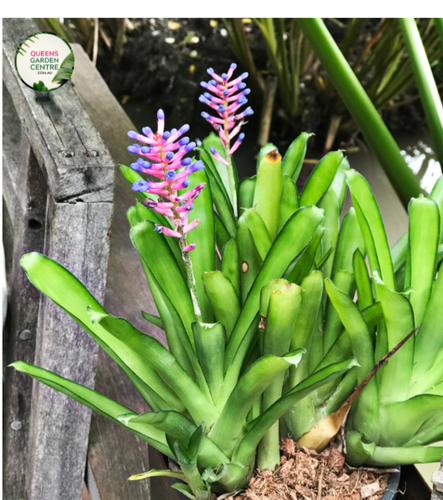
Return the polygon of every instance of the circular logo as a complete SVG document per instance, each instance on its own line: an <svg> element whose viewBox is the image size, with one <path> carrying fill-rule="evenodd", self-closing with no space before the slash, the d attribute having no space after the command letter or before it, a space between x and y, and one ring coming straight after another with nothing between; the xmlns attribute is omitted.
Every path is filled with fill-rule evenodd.
<svg viewBox="0 0 443 500"><path fill-rule="evenodd" d="M58 89L70 79L74 69L74 54L68 42L54 33L41 32L31 35L23 40L17 50L15 57L15 64L16 70L21 80L29 87L37 91L50 91Z"/></svg>

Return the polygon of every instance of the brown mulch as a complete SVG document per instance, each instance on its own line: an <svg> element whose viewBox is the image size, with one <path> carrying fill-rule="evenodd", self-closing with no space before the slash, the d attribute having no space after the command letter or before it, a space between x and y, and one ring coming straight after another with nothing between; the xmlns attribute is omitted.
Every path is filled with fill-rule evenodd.
<svg viewBox="0 0 443 500"><path fill-rule="evenodd" d="M258 470L250 480L248 490L234 498L236 500L377 500L381 499L387 486L390 473L381 469L351 468L345 464L345 460L335 444L331 443L324 451L320 453L303 448L296 449L295 443L290 439L284 439L281 443L282 456L281 463L274 472L267 470L262 471ZM225 500L234 500L231 497Z"/></svg>

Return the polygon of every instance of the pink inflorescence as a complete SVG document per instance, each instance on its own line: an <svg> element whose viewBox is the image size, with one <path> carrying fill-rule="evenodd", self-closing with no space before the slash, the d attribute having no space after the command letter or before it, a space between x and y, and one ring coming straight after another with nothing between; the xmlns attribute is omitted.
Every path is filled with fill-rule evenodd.
<svg viewBox="0 0 443 500"><path fill-rule="evenodd" d="M143 146L136 144L128 147L128 151L140 156L135 163L130 164L133 170L150 175L158 179L158 181L141 180L133 183L132 190L156 195L156 199L149 197L142 203L156 212L169 218L172 222L175 229L156 224L155 230L170 236L182 239L185 244L182 250L189 252L195 248L195 244L186 245L186 234L200 223L198 218L188 224L189 213L194 207L193 202L205 186L205 182L179 196L177 191L187 188L191 182L187 178L194 172L205 168L202 161L193 161L189 158L183 157L195 148L196 144L189 141L188 137L179 138L189 130L189 125L184 125L178 130L165 131L165 117L161 108L157 114L158 124L156 134L148 126L142 129L143 135L133 131L128 132L129 137L143 143Z"/></svg>
<svg viewBox="0 0 443 500"><path fill-rule="evenodd" d="M217 132L226 150L229 155L233 154L240 145L244 138L245 133L239 133L246 117L253 114L252 108L248 107L243 111L239 113L239 109L248 102L246 97L250 92L243 81L249 74L245 73L234 79L230 80L236 67L236 63L231 63L228 73L224 73L220 76L216 74L211 67L207 71L212 78L209 82L201 82L201 86L210 91L200 95L199 100L213 109L219 116L213 116L205 112L201 113L202 117L206 119L214 128ZM226 164L229 163L224 159L211 146L211 153L220 161ZM238 134L239 134L234 144L231 146L231 140Z"/></svg>

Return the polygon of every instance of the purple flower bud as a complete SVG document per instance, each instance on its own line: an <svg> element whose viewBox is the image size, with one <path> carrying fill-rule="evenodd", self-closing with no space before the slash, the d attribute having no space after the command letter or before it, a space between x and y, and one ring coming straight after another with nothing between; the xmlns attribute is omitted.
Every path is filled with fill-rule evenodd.
<svg viewBox="0 0 443 500"><path fill-rule="evenodd" d="M189 124L185 124L178 130L179 134L179 135L183 135L184 133L188 132L190 128Z"/></svg>
<svg viewBox="0 0 443 500"><path fill-rule="evenodd" d="M203 88L207 88L208 87L208 83L203 81L201 81L200 84Z"/></svg>
<svg viewBox="0 0 443 500"><path fill-rule="evenodd" d="M233 71L237 68L237 64L235 63L231 63L230 68L231 71Z"/></svg>
<svg viewBox="0 0 443 500"><path fill-rule="evenodd" d="M211 100L212 99L212 95L210 93L206 92L203 94L208 100Z"/></svg>
<svg viewBox="0 0 443 500"><path fill-rule="evenodd" d="M244 72L240 77L241 80L242 78L242 80L248 77L249 75L249 73L248 72Z"/></svg>
<svg viewBox="0 0 443 500"><path fill-rule="evenodd" d="M184 188L188 187L189 186L191 181L189 180L184 180L182 184Z"/></svg>
<svg viewBox="0 0 443 500"><path fill-rule="evenodd" d="M137 132L133 131L128 131L127 133L128 137L138 140L139 134Z"/></svg>
<svg viewBox="0 0 443 500"><path fill-rule="evenodd" d="M228 96L229 92L230 91L226 89L226 90L223 91L223 95L226 96Z"/></svg>
<svg viewBox="0 0 443 500"><path fill-rule="evenodd" d="M142 131L145 136L149 137L153 135L153 133L150 127L143 127Z"/></svg>
<svg viewBox="0 0 443 500"><path fill-rule="evenodd" d="M145 154L149 154L151 148L146 146L141 148L141 153Z"/></svg>
<svg viewBox="0 0 443 500"><path fill-rule="evenodd" d="M211 119L211 115L210 115L206 112L202 111L204 112L201 112L201 115L204 119L209 120Z"/></svg>
<svg viewBox="0 0 443 500"><path fill-rule="evenodd" d="M253 114L254 112L251 107L248 107L244 112L244 116L248 116Z"/></svg>
<svg viewBox="0 0 443 500"><path fill-rule="evenodd" d="M151 182L140 180L141 181L137 181L132 184L132 189L133 191L144 192L151 188L152 184Z"/></svg>
<svg viewBox="0 0 443 500"><path fill-rule="evenodd" d="M218 111L221 113L224 113L226 109L225 108L223 105L219 105L218 107Z"/></svg>
<svg viewBox="0 0 443 500"><path fill-rule="evenodd" d="M140 148L137 148L132 145L130 146L128 146L127 149L129 152L136 154L139 154L140 152Z"/></svg>
<svg viewBox="0 0 443 500"><path fill-rule="evenodd" d="M212 69L211 67L207 69L207 73L210 75L212 75L214 72L213 67Z"/></svg>
<svg viewBox="0 0 443 500"><path fill-rule="evenodd" d="M140 172L144 172L144 168L143 167L140 163L136 162L137 163L132 163L130 166L132 170Z"/></svg>
<svg viewBox="0 0 443 500"><path fill-rule="evenodd" d="M166 154L166 158L169 160L172 160L174 156L174 153L173 152L169 152Z"/></svg>
<svg viewBox="0 0 443 500"><path fill-rule="evenodd" d="M237 104L240 105L244 104L249 101L248 100L248 99L242 95L237 101Z"/></svg>
<svg viewBox="0 0 443 500"><path fill-rule="evenodd" d="M245 136L245 133L240 133L237 139L238 142L242 142Z"/></svg>
<svg viewBox="0 0 443 500"><path fill-rule="evenodd" d="M241 82L236 85L236 86L238 90L242 90L248 85L244 82Z"/></svg>
<svg viewBox="0 0 443 500"><path fill-rule="evenodd" d="M190 142L189 144L185 146L184 151L185 149L185 154L190 152L191 151L196 147L196 143L194 142Z"/></svg>
<svg viewBox="0 0 443 500"><path fill-rule="evenodd" d="M179 163L183 166L186 166L190 164L191 162L192 164L192 162L191 158L185 158Z"/></svg>
<svg viewBox="0 0 443 500"><path fill-rule="evenodd" d="M178 130L174 128L172 129L171 130L171 135L175 134L177 131Z"/></svg>
<svg viewBox="0 0 443 500"><path fill-rule="evenodd" d="M187 169L191 173L204 169L204 165L202 161L200 160L199 160L193 164L188 166Z"/></svg>
<svg viewBox="0 0 443 500"><path fill-rule="evenodd" d="M177 144L180 146L183 146L189 143L189 138L187 137L183 137L183 138L179 140Z"/></svg>
<svg viewBox="0 0 443 500"><path fill-rule="evenodd" d="M159 109L157 113L157 119L160 120L164 120L165 116L163 110L161 109Z"/></svg>
<svg viewBox="0 0 443 500"><path fill-rule="evenodd" d="M221 76L223 80L226 80L228 77L229 76L225 73L224 72Z"/></svg>
<svg viewBox="0 0 443 500"><path fill-rule="evenodd" d="M199 97L199 101L205 104L209 105L210 103L210 102L204 95L200 95Z"/></svg>
<svg viewBox="0 0 443 500"><path fill-rule="evenodd" d="M242 91L243 96L244 95L248 95L251 91L251 89L246 89Z"/></svg>
<svg viewBox="0 0 443 500"><path fill-rule="evenodd" d="M171 133L169 131L165 131L163 134L162 138L165 140L166 140L170 137Z"/></svg>
<svg viewBox="0 0 443 500"><path fill-rule="evenodd" d="M216 151L215 147L211 146L209 147L211 148L209 148L211 152L211 153L215 154L216 152Z"/></svg>
<svg viewBox="0 0 443 500"><path fill-rule="evenodd" d="M176 176L176 172L172 170L170 170L166 172L166 177L169 181L173 181L174 180Z"/></svg>
<svg viewBox="0 0 443 500"><path fill-rule="evenodd" d="M210 80L209 82L212 86L216 86L217 84L216 80L212 80L214 79Z"/></svg>

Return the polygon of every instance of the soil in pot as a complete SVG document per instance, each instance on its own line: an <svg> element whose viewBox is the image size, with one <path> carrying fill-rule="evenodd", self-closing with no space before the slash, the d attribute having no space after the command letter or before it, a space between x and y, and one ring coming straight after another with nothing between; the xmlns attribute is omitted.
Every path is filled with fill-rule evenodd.
<svg viewBox="0 0 443 500"><path fill-rule="evenodd" d="M283 439L281 445L282 453L280 466L273 472L268 470L256 472L250 481L248 489L234 499L231 497L226 500L374 500L383 500L390 476L396 469L351 468L345 463L345 459L333 442L321 453L303 448L297 449L294 442L290 439Z"/></svg>

